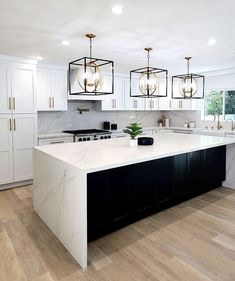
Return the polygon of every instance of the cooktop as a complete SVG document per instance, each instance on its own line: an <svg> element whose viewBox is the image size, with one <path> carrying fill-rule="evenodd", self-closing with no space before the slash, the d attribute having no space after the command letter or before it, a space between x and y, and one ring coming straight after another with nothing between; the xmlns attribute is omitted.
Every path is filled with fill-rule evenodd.
<svg viewBox="0 0 235 281"><path fill-rule="evenodd" d="M75 135L79 135L94 134L109 134L110 132L106 130L94 129L84 129L80 130L66 130L62 132L66 133L70 133Z"/></svg>

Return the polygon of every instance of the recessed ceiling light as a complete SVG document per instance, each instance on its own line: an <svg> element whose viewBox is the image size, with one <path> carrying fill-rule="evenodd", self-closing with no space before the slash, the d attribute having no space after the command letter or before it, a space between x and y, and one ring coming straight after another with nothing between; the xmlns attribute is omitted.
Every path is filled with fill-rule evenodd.
<svg viewBox="0 0 235 281"><path fill-rule="evenodd" d="M40 60L44 59L40 56L39 56L35 59Z"/></svg>
<svg viewBox="0 0 235 281"><path fill-rule="evenodd" d="M60 43L65 46L71 45L70 44L70 42L68 40L64 40Z"/></svg>
<svg viewBox="0 0 235 281"><path fill-rule="evenodd" d="M212 38L208 40L207 45L212 46L216 44L217 40L213 38Z"/></svg>
<svg viewBox="0 0 235 281"><path fill-rule="evenodd" d="M117 4L113 6L112 9L113 14L117 15L121 15L123 12L123 7L119 4Z"/></svg>

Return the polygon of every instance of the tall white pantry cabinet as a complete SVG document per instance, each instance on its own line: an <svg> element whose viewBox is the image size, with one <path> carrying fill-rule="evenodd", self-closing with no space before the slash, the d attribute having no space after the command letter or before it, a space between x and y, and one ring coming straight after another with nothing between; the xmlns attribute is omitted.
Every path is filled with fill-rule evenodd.
<svg viewBox="0 0 235 281"><path fill-rule="evenodd" d="M32 169L33 163L32 148L37 144L37 114L35 98L36 61L31 60L15 59L11 57L0 57L0 189L15 185L19 182L26 182L33 178Z"/></svg>

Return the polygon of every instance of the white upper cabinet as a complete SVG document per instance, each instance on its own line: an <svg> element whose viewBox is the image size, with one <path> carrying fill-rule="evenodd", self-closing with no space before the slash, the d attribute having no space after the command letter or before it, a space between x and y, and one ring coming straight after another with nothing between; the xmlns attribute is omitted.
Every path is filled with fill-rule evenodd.
<svg viewBox="0 0 235 281"><path fill-rule="evenodd" d="M114 86L114 94L102 96L104 98L101 103L102 110L112 110L114 111L119 110L123 110L124 108L124 103L123 99L124 91L124 79L120 77L115 77ZM106 76L104 83L104 84L109 83L111 83L111 78L107 77Z"/></svg>
<svg viewBox="0 0 235 281"><path fill-rule="evenodd" d="M171 110L171 99L168 97L163 97L159 98L159 105L158 109L161 110Z"/></svg>
<svg viewBox="0 0 235 281"><path fill-rule="evenodd" d="M0 129L1 133L0 142L0 185L9 183L13 182L13 163L12 142L12 130L13 126L12 122L11 115L7 115L1 114L0 117Z"/></svg>
<svg viewBox="0 0 235 281"><path fill-rule="evenodd" d="M35 92L35 78L36 68L34 65L22 64L15 64L13 65L12 66L12 108L14 113L35 113L36 111Z"/></svg>
<svg viewBox="0 0 235 281"><path fill-rule="evenodd" d="M52 72L52 109L60 111L58 110L64 111L62 110L67 110L67 71L61 71L57 70Z"/></svg>
<svg viewBox="0 0 235 281"><path fill-rule="evenodd" d="M159 106L159 98L145 98L144 102L145 106L144 109L147 110L151 111L152 110L158 110Z"/></svg>
<svg viewBox="0 0 235 281"><path fill-rule="evenodd" d="M124 108L125 110L136 111L141 111L145 109L145 105L144 98L142 98L130 97L130 82L129 78L125 78L125 83L124 100ZM137 82L132 84L134 84L134 88L132 90L133 92L137 91L138 84L138 80L135 81Z"/></svg>
<svg viewBox="0 0 235 281"><path fill-rule="evenodd" d="M67 70L60 70L49 68L38 68L37 71L36 93L37 95L37 111L50 111L52 110L59 111L67 110Z"/></svg>
<svg viewBox="0 0 235 281"><path fill-rule="evenodd" d="M9 65L5 64L0 64L0 113L10 113L11 111L11 89L10 76L10 72Z"/></svg>
<svg viewBox="0 0 235 281"><path fill-rule="evenodd" d="M40 110L51 110L51 93L52 89L51 80L51 71L46 69L37 69L36 87L37 105L37 109Z"/></svg>

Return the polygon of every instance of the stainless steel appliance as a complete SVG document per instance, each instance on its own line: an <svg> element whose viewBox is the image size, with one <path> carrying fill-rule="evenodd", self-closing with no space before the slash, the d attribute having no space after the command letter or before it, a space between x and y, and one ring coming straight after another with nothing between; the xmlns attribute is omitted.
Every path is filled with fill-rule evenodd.
<svg viewBox="0 0 235 281"><path fill-rule="evenodd" d="M74 140L74 142L81 142L86 141L97 140L110 139L112 133L106 130L92 129L85 129L81 130L66 130L62 132L73 134Z"/></svg>

